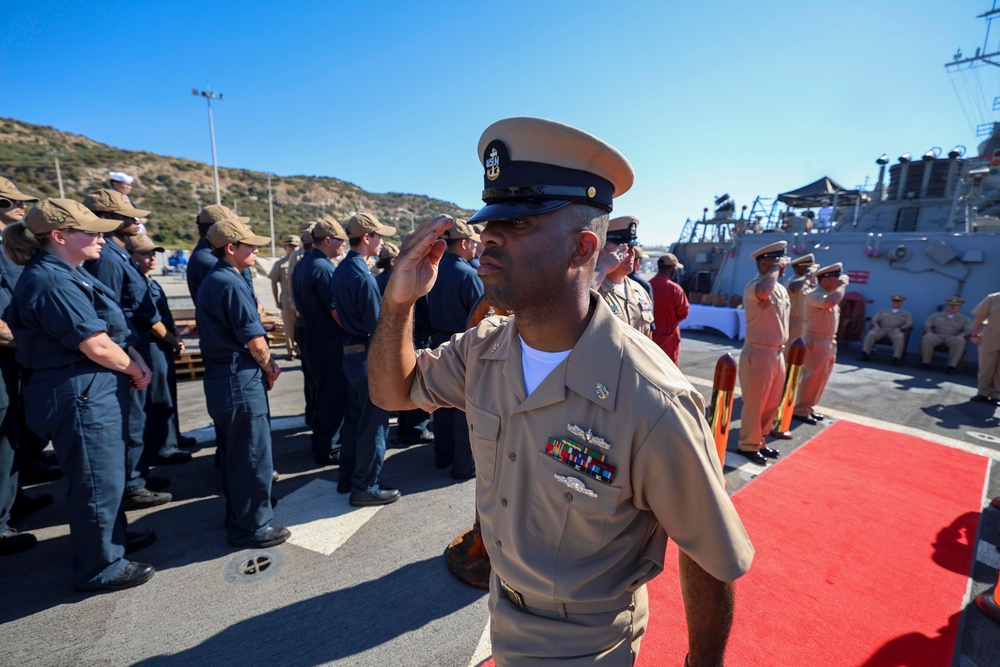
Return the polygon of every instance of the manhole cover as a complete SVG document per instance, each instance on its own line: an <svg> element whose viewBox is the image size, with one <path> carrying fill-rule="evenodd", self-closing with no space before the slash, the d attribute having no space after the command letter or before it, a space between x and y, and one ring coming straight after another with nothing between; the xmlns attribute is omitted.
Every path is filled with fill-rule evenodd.
<svg viewBox="0 0 1000 667"><path fill-rule="evenodd" d="M222 572L222 577L225 582L236 585L246 585L255 584L271 578L282 568L285 562L285 554L277 548L258 550L245 550L235 554L225 566Z"/></svg>
<svg viewBox="0 0 1000 667"><path fill-rule="evenodd" d="M976 439L993 444L1000 444L1000 437L991 434L976 432L968 432L969 436Z"/></svg>

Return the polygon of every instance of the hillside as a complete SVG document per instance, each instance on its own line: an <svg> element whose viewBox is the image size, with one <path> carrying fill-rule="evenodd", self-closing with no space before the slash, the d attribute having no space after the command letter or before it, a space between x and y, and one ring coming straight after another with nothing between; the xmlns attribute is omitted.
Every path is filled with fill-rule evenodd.
<svg viewBox="0 0 1000 667"><path fill-rule="evenodd" d="M215 203L211 164L140 151L127 151L96 142L86 137L12 119L0 118L0 175L10 179L24 192L42 198L59 196L54 157L58 155L66 197L82 200L88 192L108 186L108 171L124 171L137 177L131 196L136 205L153 211L147 225L155 239L164 245L191 248L197 240L193 219L202 206ZM277 237L297 232L301 224L317 218L324 212L331 214L343 224L353 212L360 210L372 212L383 222L408 232L412 223L443 213L464 217L473 213L451 203L419 195L392 193L369 193L350 183L329 177L297 176L272 176L275 231ZM255 231L266 234L268 228L267 173L219 167L222 202L230 207L237 198L240 215L249 215Z"/></svg>

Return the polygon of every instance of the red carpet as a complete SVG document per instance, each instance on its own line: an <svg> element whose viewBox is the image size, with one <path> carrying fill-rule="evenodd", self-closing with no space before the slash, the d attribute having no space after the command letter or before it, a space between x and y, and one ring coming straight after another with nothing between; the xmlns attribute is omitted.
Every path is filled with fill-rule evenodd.
<svg viewBox="0 0 1000 667"><path fill-rule="evenodd" d="M988 459L905 435L839 421L734 495L734 500L757 552L750 572L738 581L736 618L725 662L730 667L950 666L971 565ZM682 666L687 644L686 626L676 573L676 548L670 545L666 571L649 586L651 618L638 663L640 667Z"/></svg>
<svg viewBox="0 0 1000 667"><path fill-rule="evenodd" d="M757 552L751 570L737 582L737 612L726 661L729 666L858 666L877 667L950 665L972 559L988 459L912 437L838 421L774 468L737 492L733 498ZM650 585L651 623L637 663L642 667L681 665L688 642L676 572L676 548L669 549L667 570Z"/></svg>

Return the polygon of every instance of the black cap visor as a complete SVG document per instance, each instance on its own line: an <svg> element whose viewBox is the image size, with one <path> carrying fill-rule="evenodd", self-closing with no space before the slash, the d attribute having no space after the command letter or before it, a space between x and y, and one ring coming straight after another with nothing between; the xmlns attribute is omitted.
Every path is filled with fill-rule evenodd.
<svg viewBox="0 0 1000 667"><path fill-rule="evenodd" d="M552 201L517 201L488 204L466 221L472 223L509 220L520 217L540 215L552 212L571 203L565 200L556 200Z"/></svg>

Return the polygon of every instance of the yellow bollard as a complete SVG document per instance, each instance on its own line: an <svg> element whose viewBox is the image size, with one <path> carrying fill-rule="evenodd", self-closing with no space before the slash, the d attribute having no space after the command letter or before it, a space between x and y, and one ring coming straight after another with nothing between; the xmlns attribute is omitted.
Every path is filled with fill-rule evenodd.
<svg viewBox="0 0 1000 667"><path fill-rule="evenodd" d="M788 357L788 365L781 403L772 427L773 431L785 434L789 429L796 401L803 370L803 364L806 347L803 338L797 338L790 345Z"/></svg>
<svg viewBox="0 0 1000 667"><path fill-rule="evenodd" d="M729 431L733 413L734 393L737 371L737 364L733 356L728 353L718 359L715 371L712 398L708 419L717 449L720 467L724 466L725 456Z"/></svg>

